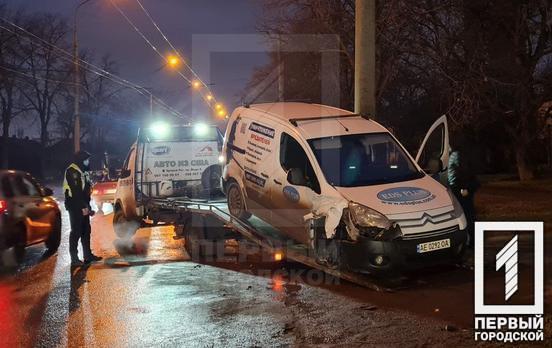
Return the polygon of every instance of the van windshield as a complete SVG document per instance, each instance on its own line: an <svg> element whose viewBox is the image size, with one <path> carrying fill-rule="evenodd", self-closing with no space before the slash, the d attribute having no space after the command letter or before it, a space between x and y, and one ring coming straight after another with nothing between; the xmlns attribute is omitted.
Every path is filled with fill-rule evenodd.
<svg viewBox="0 0 552 348"><path fill-rule="evenodd" d="M423 177L423 173L419 171L402 149L388 133L370 133L328 137L308 140L308 141L327 180L331 185L341 187L355 187L397 182L411 180Z"/></svg>

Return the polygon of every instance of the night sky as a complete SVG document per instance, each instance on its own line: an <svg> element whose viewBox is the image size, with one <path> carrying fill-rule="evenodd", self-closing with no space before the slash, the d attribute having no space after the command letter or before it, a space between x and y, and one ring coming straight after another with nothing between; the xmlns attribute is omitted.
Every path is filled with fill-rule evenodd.
<svg viewBox="0 0 552 348"><path fill-rule="evenodd" d="M79 28L80 48L93 50L97 58L107 54L119 63L119 75L142 86L152 87L165 96L165 100L180 111L195 118L201 118L207 111L200 100L191 98L192 93L184 80L175 73L164 69L159 69L163 64L161 59L139 36L112 5L109 0L92 0L79 11ZM255 28L260 10L259 1L249 0L142 0L143 4L148 10L172 43L176 46L192 66L197 67L198 62L191 61L193 41L197 50L202 50L201 44L203 37L198 39L198 35L229 35L257 34ZM240 103L242 94L254 68L263 64L267 59L266 53L239 52L240 48L236 47L236 52L211 52L210 57L211 61L208 66L200 63L199 69L200 77L208 83L216 84L211 87L218 99L227 105L229 112ZM76 0L0 0L15 8L23 8L28 12L44 12L57 13L71 18ZM117 0L119 5L143 32L148 36L161 52L170 52L170 48L145 16L134 0ZM248 51L263 50L265 46L259 41L259 48ZM229 51L229 47L223 47L220 51Z"/></svg>

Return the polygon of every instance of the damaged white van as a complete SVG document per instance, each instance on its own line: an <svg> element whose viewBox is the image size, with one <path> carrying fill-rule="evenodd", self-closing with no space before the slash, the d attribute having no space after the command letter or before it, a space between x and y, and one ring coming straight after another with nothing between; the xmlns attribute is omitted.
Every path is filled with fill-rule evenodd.
<svg viewBox="0 0 552 348"><path fill-rule="evenodd" d="M467 238L465 217L461 207L451 192L434 178L446 171L449 149L446 117L442 117L432 126L425 139L415 161L389 131L378 123L342 109L315 104L284 102L251 105L237 108L229 119L223 148L224 162L222 181L231 214L245 220L252 214L265 221L296 242L312 247L319 261L357 271L380 271L402 266L411 266L426 261L456 258L462 253Z"/></svg>

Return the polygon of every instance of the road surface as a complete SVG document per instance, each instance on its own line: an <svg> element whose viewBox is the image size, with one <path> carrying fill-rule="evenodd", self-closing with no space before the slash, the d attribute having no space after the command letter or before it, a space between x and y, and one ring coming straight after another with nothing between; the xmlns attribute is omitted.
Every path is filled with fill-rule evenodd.
<svg viewBox="0 0 552 348"><path fill-rule="evenodd" d="M210 347L215 346L262 346L318 344L341 344L349 346L411 346L432 345L473 346L473 273L468 269L449 268L425 271L408 281L408 287L393 293L379 293L327 277L299 265L258 262L219 262L204 264L192 262L184 250L183 240L174 240L171 226L141 229L130 244L118 240L113 233L110 214L93 218L93 251L105 259L91 266L72 270L68 253L68 216L63 214L63 241L57 255L46 256L42 245L29 248L24 263L15 269L4 269L0 275L0 346L42 347L65 346L139 347L162 346Z"/></svg>

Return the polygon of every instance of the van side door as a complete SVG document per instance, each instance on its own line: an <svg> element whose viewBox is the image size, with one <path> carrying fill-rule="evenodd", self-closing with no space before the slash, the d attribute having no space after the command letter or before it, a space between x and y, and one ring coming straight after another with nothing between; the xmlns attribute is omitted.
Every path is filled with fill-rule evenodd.
<svg viewBox="0 0 552 348"><path fill-rule="evenodd" d="M449 136L448 125L446 115L443 115L431 126L422 142L416 157L416 161L421 168L427 173L446 186L448 182L448 164L450 152Z"/></svg>
<svg viewBox="0 0 552 348"><path fill-rule="evenodd" d="M305 226L304 216L312 211L312 197L321 193L320 183L306 149L299 140L290 134L284 131L279 138L278 156L276 160L276 169L273 180L271 194L272 212L275 215L273 225L277 228L283 231L297 241L304 243L308 243L308 234Z"/></svg>

